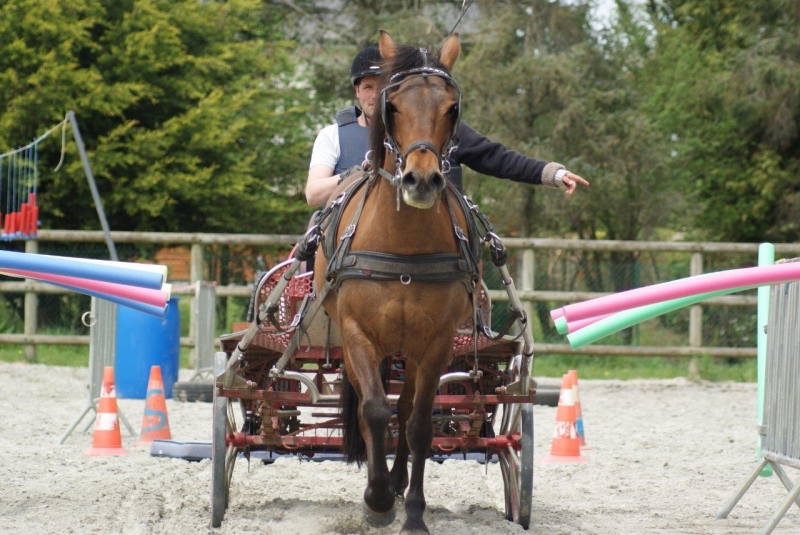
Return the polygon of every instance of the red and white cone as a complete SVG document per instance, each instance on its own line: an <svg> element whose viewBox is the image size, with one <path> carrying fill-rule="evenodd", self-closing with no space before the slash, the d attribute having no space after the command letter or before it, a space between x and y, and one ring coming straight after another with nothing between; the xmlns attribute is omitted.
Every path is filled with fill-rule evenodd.
<svg viewBox="0 0 800 535"><path fill-rule="evenodd" d="M557 463L586 462L585 458L581 456L578 435L576 427L575 410L572 379L567 373L562 376L562 383L551 450L550 454L542 459L542 463Z"/></svg>
<svg viewBox="0 0 800 535"><path fill-rule="evenodd" d="M128 453L122 446L115 390L114 367L104 367L103 381L97 411L92 446L82 454L88 456L128 455Z"/></svg>

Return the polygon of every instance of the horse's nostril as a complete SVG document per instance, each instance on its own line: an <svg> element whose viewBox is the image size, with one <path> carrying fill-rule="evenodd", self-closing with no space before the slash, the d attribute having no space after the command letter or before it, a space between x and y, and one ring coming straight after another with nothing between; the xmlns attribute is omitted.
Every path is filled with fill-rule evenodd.
<svg viewBox="0 0 800 535"><path fill-rule="evenodd" d="M419 182L419 176L416 172L412 171L404 174L402 180L402 186L408 189L412 189L416 187Z"/></svg>
<svg viewBox="0 0 800 535"><path fill-rule="evenodd" d="M444 189L446 184L446 180L442 174L436 171L431 178L431 183L433 187L436 191L440 191Z"/></svg>

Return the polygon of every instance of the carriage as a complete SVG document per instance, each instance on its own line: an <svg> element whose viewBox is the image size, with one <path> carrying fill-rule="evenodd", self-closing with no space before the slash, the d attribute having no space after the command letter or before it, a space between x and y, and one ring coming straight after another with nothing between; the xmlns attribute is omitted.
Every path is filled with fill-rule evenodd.
<svg viewBox="0 0 800 535"><path fill-rule="evenodd" d="M342 444L338 408L343 365L341 339L329 317L319 314L304 331L301 318L310 301L312 272L292 275L278 295L273 295L293 262L290 258L263 275L255 291L253 322L233 324L233 332L220 337L222 351L215 355L215 383L213 405L212 494L212 527L219 527L226 511L234 464L239 455L259 451L273 455L292 454L310 458L334 458L341 456ZM454 360L440 379L433 417L435 432L430 454L435 460L449 457L499 463L503 479L506 518L527 528L530 520L533 483L533 406L536 384L529 378L526 393L524 377L530 378L529 362L523 367L523 339L506 335L494 340L481 332L476 341L471 319L464 324L453 341ZM387 356L382 372L390 402L395 405L404 379L403 355ZM224 386L224 370L236 352L238 363L233 385ZM490 325L491 302L483 285L478 303ZM397 443L397 423L395 414L388 429L392 450ZM245 352L237 352L249 329L256 331ZM277 303L277 311L267 319L258 312L270 308L267 303ZM283 367L276 367L288 348L293 348Z"/></svg>
<svg viewBox="0 0 800 535"><path fill-rule="evenodd" d="M381 91L380 113L371 124L371 170L351 175L339 185L289 259L263 277L255 292L253 321L220 338L222 351L216 354L212 452L212 527L220 526L227 506L233 468L238 455L259 451L317 457L339 454L347 461L367 464L367 484L361 509L368 523L387 526L395 517L395 496L403 496L406 515L403 533L425 533L423 484L425 460L432 456L472 456L499 463L503 479L506 517L527 529L530 521L533 484L533 337L506 265L507 251L478 207L446 181L447 156L456 149L462 96L449 72L461 49L456 34L447 38L439 55L411 47L397 46L388 34L381 32L380 51L387 65ZM487 248L509 296L511 318L519 325L519 336L491 332L491 304L481 278L481 256ZM314 259L313 273L299 266ZM395 457L390 471L386 459L389 454Z"/></svg>

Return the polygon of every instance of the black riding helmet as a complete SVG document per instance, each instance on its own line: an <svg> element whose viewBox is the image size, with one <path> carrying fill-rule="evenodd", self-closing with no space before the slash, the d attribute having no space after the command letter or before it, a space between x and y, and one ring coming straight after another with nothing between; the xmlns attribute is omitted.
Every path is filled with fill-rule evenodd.
<svg viewBox="0 0 800 535"><path fill-rule="evenodd" d="M364 76L376 76L381 74L381 68L382 58L377 43L374 43L360 52L354 58L351 69L351 81L354 86L358 84Z"/></svg>

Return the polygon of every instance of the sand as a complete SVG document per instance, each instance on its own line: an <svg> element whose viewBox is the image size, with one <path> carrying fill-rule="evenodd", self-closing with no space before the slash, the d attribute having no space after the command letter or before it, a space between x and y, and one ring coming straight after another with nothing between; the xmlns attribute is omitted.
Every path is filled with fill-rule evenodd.
<svg viewBox="0 0 800 535"><path fill-rule="evenodd" d="M123 432L123 444L131 454L124 457L83 457L92 435L80 433L83 425L60 446L55 444L86 404L87 369L0 363L0 533L195 534L199 533L322 534L360 534L399 533L404 512L386 529L367 528L361 521L360 506L366 471L334 461L316 462L282 459L270 465L238 460L233 479L230 505L221 529L209 529L211 463L152 457L148 448L133 447L134 438ZM646 533L754 533L764 525L787 493L776 478L759 478L727 520L714 520L718 509L755 467L756 385L697 383L681 380L580 381L588 451L586 464L554 465L539 462L549 451L556 408L535 405L535 482L531 533L641 534ZM473 461L449 460L440 465L429 460L426 470L426 522L433 534L524 533L520 527L504 520L502 480L497 464L486 467ZM183 441L210 441L212 429L211 403L167 402L172 439ZM145 402L121 399L119 408L139 432ZM800 516L794 507L774 533L800 533Z"/></svg>

